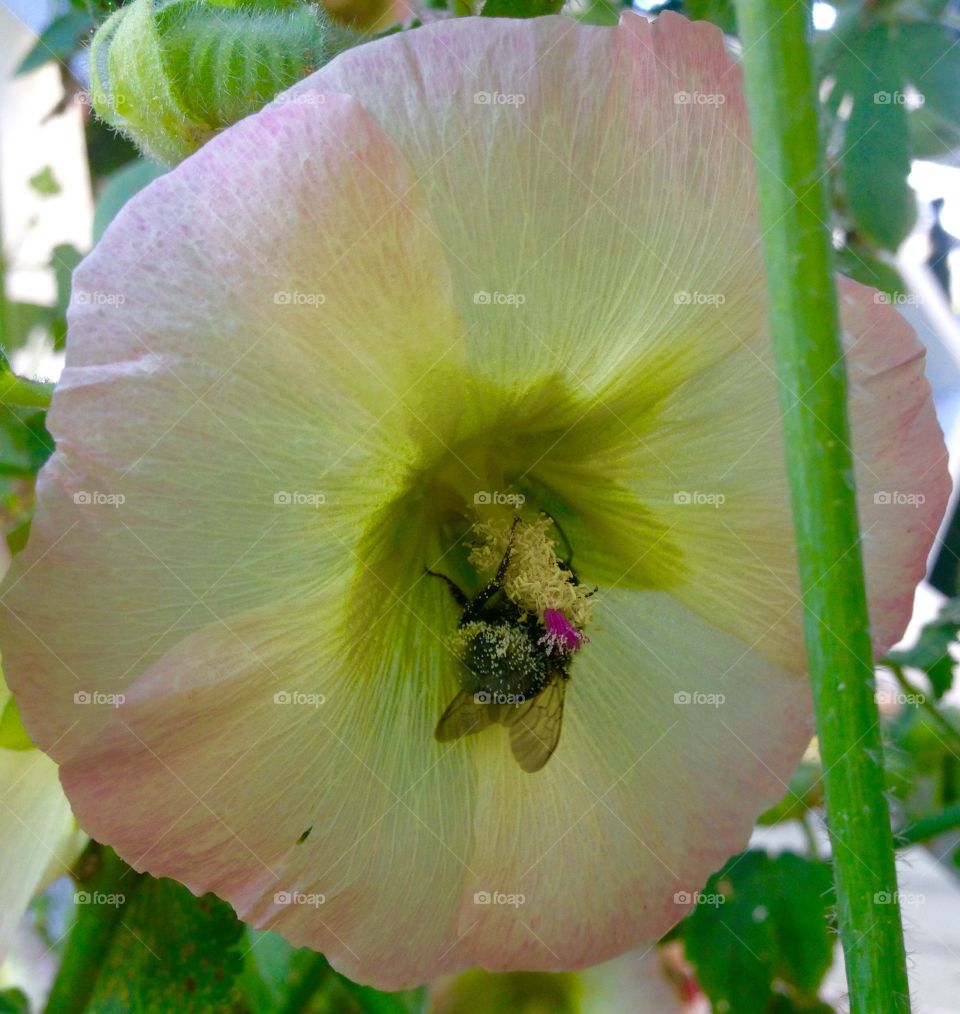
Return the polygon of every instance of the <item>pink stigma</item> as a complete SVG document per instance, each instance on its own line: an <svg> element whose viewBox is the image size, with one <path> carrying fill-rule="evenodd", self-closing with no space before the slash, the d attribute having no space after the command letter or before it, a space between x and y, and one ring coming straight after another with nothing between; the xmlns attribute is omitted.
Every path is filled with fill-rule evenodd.
<svg viewBox="0 0 960 1014"><path fill-rule="evenodd" d="M571 653L577 650L588 640L586 636L572 624L562 611L548 608L544 613L544 620L547 631L547 635L542 639L551 641L563 650Z"/></svg>

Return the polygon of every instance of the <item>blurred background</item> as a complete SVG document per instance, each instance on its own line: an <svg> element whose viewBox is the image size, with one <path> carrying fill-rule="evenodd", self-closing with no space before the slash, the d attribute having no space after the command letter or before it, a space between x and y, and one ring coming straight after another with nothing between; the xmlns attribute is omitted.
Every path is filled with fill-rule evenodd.
<svg viewBox="0 0 960 1014"><path fill-rule="evenodd" d="M833 218L830 223L839 271L871 284L910 321L928 350L928 375L955 469L960 456L960 77L960 4L942 0L818 3L811 8ZM830 911L828 853L816 743L781 804L762 819L749 852L731 861L707 887L691 915L655 949L629 955L580 976L469 974L433 985L416 999L417 1009L445 1011L801 1011L845 1010L845 984ZM0 0L0 353L17 374L54 382L62 369L71 271L129 197L164 171L91 113L87 47L93 30L118 5L114 0ZM953 686L960 604L957 597L960 526L954 501L931 557L927 581L917 590L914 618L903 641L878 668L878 696L885 728L889 790L900 841L901 895L915 1008L921 1014L960 1014L960 687ZM74 886L60 866L5 942L0 977L0 1012L41 1009L74 916ZM22 544L30 525L33 479L51 449L41 410L0 405L0 523L12 552ZM279 1011L280 984L295 976L303 955L270 934L237 931L242 973L230 1011ZM401 18L452 16L443 0L423 11L378 0L331 0L330 11L344 24L373 34ZM637 8L651 13L668 8L718 24L738 49L732 5L724 0L678 0ZM363 1010L354 992L331 971L329 984L307 995L302 1010ZM612 23L622 8L609 0L583 0L565 13L595 24ZM0 768L0 837L15 786Z"/></svg>

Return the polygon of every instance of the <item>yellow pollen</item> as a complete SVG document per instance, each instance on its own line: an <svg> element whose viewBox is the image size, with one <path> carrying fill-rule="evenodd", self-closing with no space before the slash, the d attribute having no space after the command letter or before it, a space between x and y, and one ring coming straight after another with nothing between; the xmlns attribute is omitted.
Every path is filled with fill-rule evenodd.
<svg viewBox="0 0 960 1014"><path fill-rule="evenodd" d="M532 522L521 521L514 530L509 563L504 578L504 589L508 597L524 610L535 615L543 622L545 609L560 610L577 627L582 629L589 622L593 603L585 586L574 583L571 572L561 567L554 543L548 532L554 522L546 516ZM476 524L474 531L480 540L468 558L480 573L495 573L510 540L511 522L504 518Z"/></svg>

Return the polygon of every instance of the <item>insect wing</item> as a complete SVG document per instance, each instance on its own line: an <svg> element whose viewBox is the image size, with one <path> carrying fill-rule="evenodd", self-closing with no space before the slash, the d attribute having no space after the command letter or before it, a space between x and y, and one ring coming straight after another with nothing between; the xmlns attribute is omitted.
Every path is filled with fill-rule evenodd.
<svg viewBox="0 0 960 1014"><path fill-rule="evenodd" d="M449 742L479 732L500 720L501 705L493 703L483 703L477 700L475 695L465 690L461 690L456 695L439 720L435 732L435 738L442 742Z"/></svg>
<svg viewBox="0 0 960 1014"><path fill-rule="evenodd" d="M532 773L541 769L555 752L560 736L565 695L565 678L557 676L534 698L515 708L506 706L499 720L509 727L512 752L518 764L524 771Z"/></svg>

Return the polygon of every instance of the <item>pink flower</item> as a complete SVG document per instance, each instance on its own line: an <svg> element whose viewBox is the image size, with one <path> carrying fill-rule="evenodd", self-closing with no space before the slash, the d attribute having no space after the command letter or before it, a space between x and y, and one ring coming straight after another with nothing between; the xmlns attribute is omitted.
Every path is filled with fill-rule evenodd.
<svg viewBox="0 0 960 1014"><path fill-rule="evenodd" d="M800 602L742 82L716 28L667 14L652 24L628 14L617 28L585 27L564 19L465 19L431 25L350 50L258 114L234 126L132 200L76 274L66 368L48 420L59 449L41 474L34 530L4 593L0 642L29 734L61 765L61 779L82 826L134 865L227 898L243 918L322 951L347 975L383 987L404 987L459 968L551 970L584 967L656 938L684 914L683 898L746 842L756 815L779 798L811 735ZM454 596L426 567L477 591L466 548L473 525L506 500L529 519L548 513L561 525L582 585L596 588L586 643L570 659L562 737L554 757L533 775L518 768L501 725L443 744L433 734L463 675L450 643L462 615ZM859 499L876 646L883 650L901 633L948 490L947 471L917 342L894 308L876 303L870 289L841 280ZM532 654L506 605L483 649Z"/></svg>

